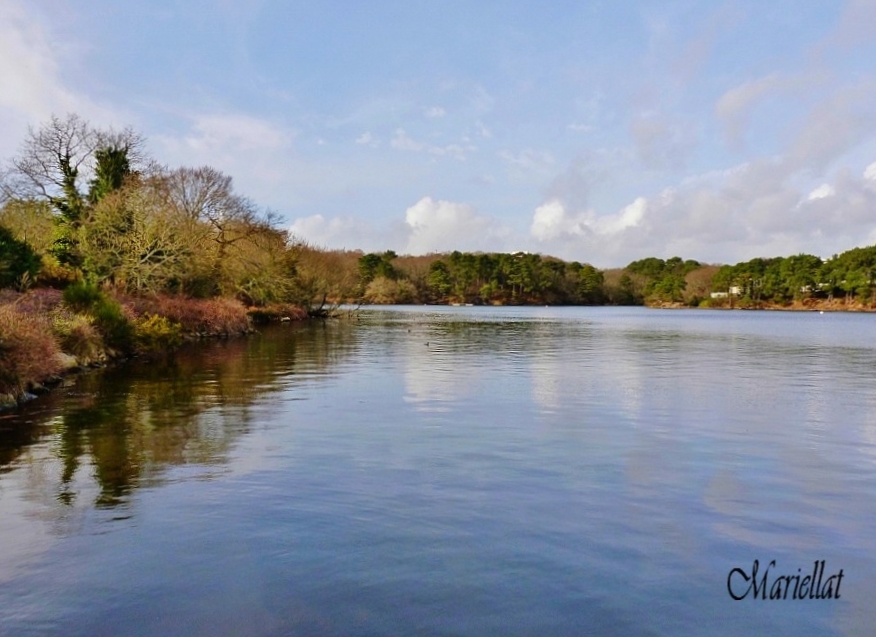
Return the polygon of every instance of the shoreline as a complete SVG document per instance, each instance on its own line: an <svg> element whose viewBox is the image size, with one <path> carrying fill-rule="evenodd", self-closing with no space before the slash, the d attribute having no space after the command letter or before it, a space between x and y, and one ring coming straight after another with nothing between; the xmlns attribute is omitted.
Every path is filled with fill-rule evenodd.
<svg viewBox="0 0 876 637"><path fill-rule="evenodd" d="M6 358L0 369L0 413L11 410L65 385L68 380L87 371L134 361L148 362L172 354L182 345L208 339L229 339L256 333L255 326L279 322L299 322L309 318L308 311L297 306L283 305L255 308L227 298L193 299L178 297L135 297L120 295L106 297L120 310L116 322L107 327L86 310L72 307L63 301L59 290L41 288L25 293L7 293L0 306L0 318L7 329L5 341L0 334L0 349ZM124 327L124 339L120 343L114 332Z"/></svg>

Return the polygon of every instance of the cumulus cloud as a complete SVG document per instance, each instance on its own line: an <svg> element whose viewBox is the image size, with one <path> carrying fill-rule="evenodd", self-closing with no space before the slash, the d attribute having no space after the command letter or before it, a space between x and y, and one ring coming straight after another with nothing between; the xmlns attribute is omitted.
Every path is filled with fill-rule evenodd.
<svg viewBox="0 0 876 637"><path fill-rule="evenodd" d="M478 214L472 206L466 204L424 197L406 210L405 220L409 233L404 252L411 254L421 254L454 250L487 251L504 249L504 242L510 236L510 231L492 218Z"/></svg>
<svg viewBox="0 0 876 637"><path fill-rule="evenodd" d="M604 259L616 253L619 245L616 239L620 236L630 236L629 232L638 229L643 225L648 207L646 199L640 197L614 214L598 215L592 209L579 212L571 212L559 199L553 199L536 208L530 228L530 233L540 246L553 254L561 254L569 258L582 259L581 250L587 251L584 260Z"/></svg>
<svg viewBox="0 0 876 637"><path fill-rule="evenodd" d="M873 163L857 175L849 170L839 170L829 182L807 190L795 185L801 175L781 159L760 159L699 179L690 179L677 188L668 188L651 197L640 197L612 214L598 214L591 209L574 209L559 198L551 198L534 210L530 232L540 249L563 257L590 261L601 266L618 266L648 255L664 257L675 255L712 261L734 262L759 256L785 255L803 251L826 256L876 239L873 212L876 208L876 167Z"/></svg>
<svg viewBox="0 0 876 637"><path fill-rule="evenodd" d="M394 250L402 254L416 255L457 250L470 251L505 251L511 241L512 231L494 218L478 213L474 207L464 203L424 197L405 210L404 218L389 219L379 223L366 222L350 215L327 218L320 214L295 219L288 228L292 234L315 245L335 249L343 248L370 251Z"/></svg>

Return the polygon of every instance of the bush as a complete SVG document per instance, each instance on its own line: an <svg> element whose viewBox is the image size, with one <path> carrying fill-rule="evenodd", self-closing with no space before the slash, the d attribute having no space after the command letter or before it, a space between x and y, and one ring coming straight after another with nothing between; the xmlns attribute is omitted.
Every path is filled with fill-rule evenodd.
<svg viewBox="0 0 876 637"><path fill-rule="evenodd" d="M90 312L94 305L106 297L96 284L84 281L78 281L67 286L63 291L63 301L69 308L76 312Z"/></svg>
<svg viewBox="0 0 876 637"><path fill-rule="evenodd" d="M104 297L93 305L90 313L94 318L95 325L102 335L107 345L125 352L129 352L133 349L134 339L134 329L123 312L119 303L113 299Z"/></svg>
<svg viewBox="0 0 876 637"><path fill-rule="evenodd" d="M181 325L162 316L148 315L138 320L135 324L135 339L139 348L144 351L157 351L177 348L182 342L182 329Z"/></svg>
<svg viewBox="0 0 876 637"><path fill-rule="evenodd" d="M58 344L52 334L47 319L38 315L30 315L10 305L2 305L0 309L0 393L19 393L26 390L30 384L42 381L58 373L62 369L59 358L60 350Z"/></svg>
<svg viewBox="0 0 876 637"><path fill-rule="evenodd" d="M163 316L180 325L183 333L212 334L212 335L242 333L249 329L249 321L246 309L240 302L232 299L194 299L182 297L162 295L148 298L138 297L126 297L123 302L138 316L154 315Z"/></svg>
<svg viewBox="0 0 876 637"><path fill-rule="evenodd" d="M56 336L63 351L74 356L84 365L102 358L104 350L101 335L88 317L73 313L64 308L58 308L51 313L52 331Z"/></svg>
<svg viewBox="0 0 876 637"><path fill-rule="evenodd" d="M134 330L127 316L118 302L104 293L93 283L81 281L70 285L63 291L63 299L66 305L75 312L85 314L93 318L93 323L102 336L104 341L107 346L127 352L133 350L134 338Z"/></svg>

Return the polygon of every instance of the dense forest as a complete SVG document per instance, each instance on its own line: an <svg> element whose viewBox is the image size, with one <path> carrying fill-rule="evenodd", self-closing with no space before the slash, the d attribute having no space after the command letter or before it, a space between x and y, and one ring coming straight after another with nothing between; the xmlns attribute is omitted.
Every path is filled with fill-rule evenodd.
<svg viewBox="0 0 876 637"><path fill-rule="evenodd" d="M814 255L760 258L733 265L715 265L679 258L644 258L619 269L600 270L587 263L522 252L508 254L457 252L416 256L322 249L288 233L278 214L263 209L234 189L232 178L213 167L168 167L145 155L144 141L134 130L99 130L74 114L29 130L18 154L0 168L0 391L24 387L21 379L39 377L41 372L25 369L39 352L41 360L53 360L52 351L72 352L81 363L109 350L125 353L170 347L187 334L219 334L245 330L253 318L324 315L333 305L342 303L539 304L564 305L642 305L706 307L803 307L819 304L835 309L871 309L876 303L876 246L855 248L826 260Z"/></svg>

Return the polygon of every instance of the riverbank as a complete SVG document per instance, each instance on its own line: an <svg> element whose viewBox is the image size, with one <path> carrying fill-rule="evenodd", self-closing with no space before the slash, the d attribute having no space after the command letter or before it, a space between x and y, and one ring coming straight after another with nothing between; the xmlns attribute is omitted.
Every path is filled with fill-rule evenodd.
<svg viewBox="0 0 876 637"><path fill-rule="evenodd" d="M99 291L83 288L75 293L63 293L58 289L41 288L22 293L0 289L0 409L9 408L33 398L60 384L66 376L88 369L135 357L154 357L171 352L184 342L206 338L226 338L251 333L254 325L279 320L304 320L308 315L304 309L289 305L248 308L237 300L224 298L195 299L165 295L138 297Z"/></svg>

